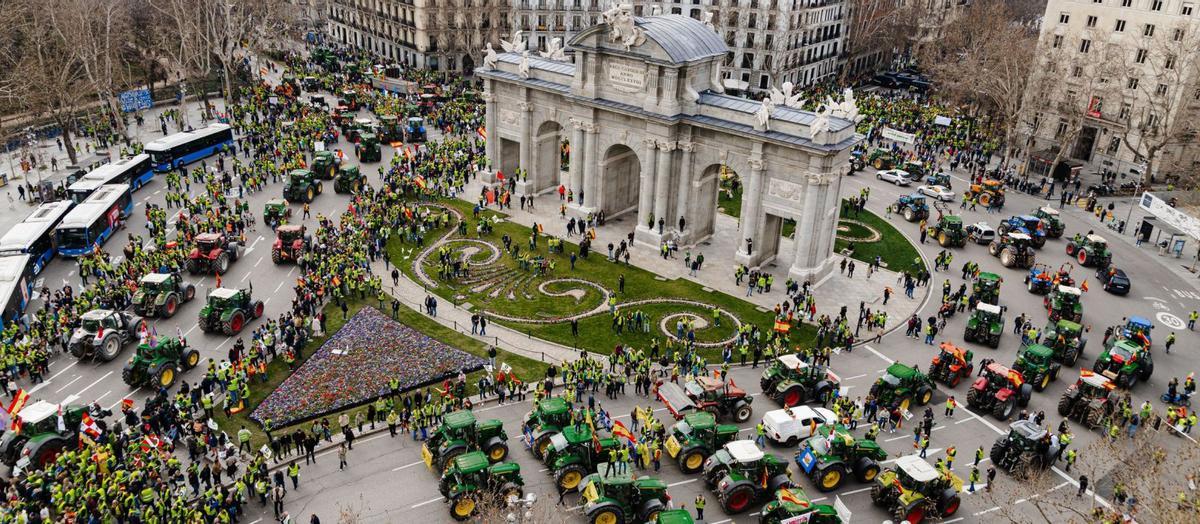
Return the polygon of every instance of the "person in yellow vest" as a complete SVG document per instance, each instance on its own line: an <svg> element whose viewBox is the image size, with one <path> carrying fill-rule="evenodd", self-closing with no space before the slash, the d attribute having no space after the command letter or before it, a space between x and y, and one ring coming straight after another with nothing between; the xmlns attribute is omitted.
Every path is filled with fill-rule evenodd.
<svg viewBox="0 0 1200 524"><path fill-rule="evenodd" d="M949 446L946 451L946 469L949 470L953 469L953 462L956 456L957 452L954 446Z"/></svg>
<svg viewBox="0 0 1200 524"><path fill-rule="evenodd" d="M703 494L698 494L694 502L697 516L697 520L703 520L703 516L704 508L706 504L706 500Z"/></svg>

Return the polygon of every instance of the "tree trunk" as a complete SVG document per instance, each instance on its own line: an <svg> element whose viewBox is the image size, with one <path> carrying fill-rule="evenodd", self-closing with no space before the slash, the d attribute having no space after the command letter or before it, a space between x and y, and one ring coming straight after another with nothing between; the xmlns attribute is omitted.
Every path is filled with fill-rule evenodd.
<svg viewBox="0 0 1200 524"><path fill-rule="evenodd" d="M59 117L55 119L62 131L62 140L70 161L70 164L75 165L78 161L78 153L74 144L72 136L72 124L70 120Z"/></svg>
<svg viewBox="0 0 1200 524"><path fill-rule="evenodd" d="M234 95L232 85L232 72L228 64L223 62L222 64L223 78L224 99L226 103L226 107L228 107L234 103Z"/></svg>

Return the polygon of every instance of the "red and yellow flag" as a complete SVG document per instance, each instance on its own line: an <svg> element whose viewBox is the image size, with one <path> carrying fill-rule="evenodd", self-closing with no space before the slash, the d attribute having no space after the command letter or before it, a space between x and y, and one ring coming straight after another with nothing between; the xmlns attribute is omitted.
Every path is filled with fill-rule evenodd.
<svg viewBox="0 0 1200 524"><path fill-rule="evenodd" d="M414 183L419 187L422 189L426 189L427 185L426 181L423 176L418 176L414 178Z"/></svg>
<svg viewBox="0 0 1200 524"><path fill-rule="evenodd" d="M616 437L623 438L635 445L637 444L637 438L621 421L614 421L612 432L613 436Z"/></svg>
<svg viewBox="0 0 1200 524"><path fill-rule="evenodd" d="M799 497L789 489L785 488L778 491L778 497L780 501L792 503L804 507L808 507L810 503L806 500Z"/></svg>
<svg viewBox="0 0 1200 524"><path fill-rule="evenodd" d="M8 409L9 415L17 415L26 404L29 398L29 394L23 389L19 389L13 398Z"/></svg>
<svg viewBox="0 0 1200 524"><path fill-rule="evenodd" d="M477 128L477 133L481 138L486 139L487 139L487 131L484 127L480 126L482 127Z"/></svg>
<svg viewBox="0 0 1200 524"><path fill-rule="evenodd" d="M786 333L790 331L791 325L784 321L780 320L776 320L774 324L774 331L782 333Z"/></svg>

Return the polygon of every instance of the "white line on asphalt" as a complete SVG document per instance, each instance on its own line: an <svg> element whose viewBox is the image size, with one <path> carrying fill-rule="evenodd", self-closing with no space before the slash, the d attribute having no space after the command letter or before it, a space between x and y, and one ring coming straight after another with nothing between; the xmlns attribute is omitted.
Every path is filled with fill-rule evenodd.
<svg viewBox="0 0 1200 524"><path fill-rule="evenodd" d="M690 479L670 484L668 484L668 487L674 487L679 485L688 484L696 481L699 479L692 478L694 479Z"/></svg>
<svg viewBox="0 0 1200 524"><path fill-rule="evenodd" d="M976 484L976 491L974 492L969 491L969 483L963 487L962 493L969 495L973 494L978 493L986 487L988 483Z"/></svg>
<svg viewBox="0 0 1200 524"><path fill-rule="evenodd" d="M110 371L104 375L87 386L75 394L82 397L83 393L101 381L113 374L113 371Z"/></svg>
<svg viewBox="0 0 1200 524"><path fill-rule="evenodd" d="M864 492L869 491L873 488L871 487L866 487L868 488L863 488L843 493L841 493L841 495L846 496Z"/></svg>
<svg viewBox="0 0 1200 524"><path fill-rule="evenodd" d="M254 265L254 267L257 267L262 261L264 257L262 256L260 256L257 260Z"/></svg>
<svg viewBox="0 0 1200 524"><path fill-rule="evenodd" d="M80 376L78 376L73 380L55 391L55 393L58 393L65 389L77 381L81 380L83 378L81 374Z"/></svg>
<svg viewBox="0 0 1200 524"><path fill-rule="evenodd" d="M583 507L582 503L581 505L579 505L568 508L567 509L568 512L577 510Z"/></svg>
<svg viewBox="0 0 1200 524"><path fill-rule="evenodd" d="M52 383L51 379L42 382L30 389L28 393L31 395L42 389Z"/></svg>
<svg viewBox="0 0 1200 524"><path fill-rule="evenodd" d="M973 419L969 418L964 418L955 422L955 425L961 424L967 422L973 421Z"/></svg>
<svg viewBox="0 0 1200 524"><path fill-rule="evenodd" d="M392 469L392 471L398 471L412 467L418 465L423 464L423 461L418 461L413 463L402 466L397 467Z"/></svg>
<svg viewBox="0 0 1200 524"><path fill-rule="evenodd" d="M905 435L907 436L895 437L891 438L884 441L885 442L891 442L904 439L911 439L911 435ZM946 428L946 426L935 426L930 432L941 430Z"/></svg>
<svg viewBox="0 0 1200 524"><path fill-rule="evenodd" d="M198 327L198 323L194 325L188 330L183 334L185 338L188 335Z"/></svg>
<svg viewBox="0 0 1200 524"><path fill-rule="evenodd" d="M919 450L909 454L902 454L901 457L897 457L880 462L882 464L886 464L894 462L903 456L908 455L915 455L919 456L920 453ZM942 448L929 448L926 452L927 456L936 454L942 450Z"/></svg>
<svg viewBox="0 0 1200 524"><path fill-rule="evenodd" d="M962 410L967 413L973 418L984 424L998 434L1006 436L1007 432L1000 429L991 422L983 418L969 409L963 405Z"/></svg>
<svg viewBox="0 0 1200 524"><path fill-rule="evenodd" d="M286 281L287 280L281 280L274 291L276 294L282 286Z"/></svg>
<svg viewBox="0 0 1200 524"><path fill-rule="evenodd" d="M884 355L871 346L872 345L867 344L867 345L862 346L883 360L891 364L895 363L894 360Z"/></svg>
<svg viewBox="0 0 1200 524"><path fill-rule="evenodd" d="M72 368L79 363L79 360L76 360L63 369L51 376L47 381L52 380L68 370Z"/></svg>
<svg viewBox="0 0 1200 524"><path fill-rule="evenodd" d="M441 496L437 498L431 499L427 501L416 504L411 506L410 509L414 509L425 505L444 500Z"/></svg>
<svg viewBox="0 0 1200 524"><path fill-rule="evenodd" d="M292 266L291 271L290 269L287 275L288 276L290 277L295 271L297 266Z"/></svg>
<svg viewBox="0 0 1200 524"><path fill-rule="evenodd" d="M160 194L162 190L161 189L156 191L152 194L156 195Z"/></svg>
<svg viewBox="0 0 1200 524"><path fill-rule="evenodd" d="M1050 470L1057 474L1070 484L1078 488L1079 484L1078 481L1074 479L1061 470L1056 466L1052 466ZM1085 493L1104 506L1108 509L1112 509L1112 505L1105 499L1089 489Z"/></svg>
<svg viewBox="0 0 1200 524"><path fill-rule="evenodd" d="M867 374L861 374L850 377L847 377L842 380L852 380L863 377L869 375Z"/></svg>
<svg viewBox="0 0 1200 524"><path fill-rule="evenodd" d="M1002 509L998 506L994 506L994 507L978 512L975 513L971 516L978 516L996 511Z"/></svg>
<svg viewBox="0 0 1200 524"><path fill-rule="evenodd" d="M718 521L717 521L711 524L722 524L727 523L732 521L732 519L726 519Z"/></svg>
<svg viewBox="0 0 1200 524"><path fill-rule="evenodd" d="M138 387L127 395L121 399L106 408L106 409L111 410L114 408L126 399L132 399L141 389L141 387Z"/></svg>
<svg viewBox="0 0 1200 524"><path fill-rule="evenodd" d="M942 524L950 524L956 522L961 521L965 519L965 517L960 517L952 519L943 521L942 520Z"/></svg>
<svg viewBox="0 0 1200 524"><path fill-rule="evenodd" d="M261 519L257 519L249 523L250 524L257 524L263 520L263 519L259 518Z"/></svg>
<svg viewBox="0 0 1200 524"><path fill-rule="evenodd" d="M241 279L240 281L243 282L250 276L251 276L251 272L247 272Z"/></svg>
<svg viewBox="0 0 1200 524"><path fill-rule="evenodd" d="M107 396L113 392L109 390L103 394L95 399L95 402L98 403Z"/></svg>

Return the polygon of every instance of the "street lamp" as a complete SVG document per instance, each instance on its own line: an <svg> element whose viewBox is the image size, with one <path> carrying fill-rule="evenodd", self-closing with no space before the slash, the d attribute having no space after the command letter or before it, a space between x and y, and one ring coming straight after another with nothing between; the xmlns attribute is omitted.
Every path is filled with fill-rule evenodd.
<svg viewBox="0 0 1200 524"><path fill-rule="evenodd" d="M1139 198L1140 186L1140 180L1135 183L1135 187L1127 216L1127 217L1124 223L1125 227L1129 227L1129 223L1131 218L1133 208L1135 207ZM1120 233L1124 233L1121 230Z"/></svg>

